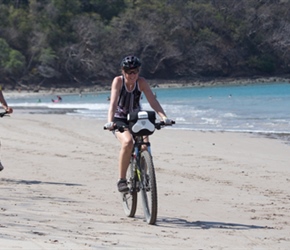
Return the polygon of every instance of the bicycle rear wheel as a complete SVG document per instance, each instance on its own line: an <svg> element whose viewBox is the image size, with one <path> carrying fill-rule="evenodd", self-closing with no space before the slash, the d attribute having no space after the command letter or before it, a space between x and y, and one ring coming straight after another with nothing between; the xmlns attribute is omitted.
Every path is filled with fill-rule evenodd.
<svg viewBox="0 0 290 250"><path fill-rule="evenodd" d="M141 192L143 209L145 218L147 222L147 223L152 225L156 223L157 215L157 211L158 207L157 202L157 189L155 172L153 163L152 158L148 151L145 151L141 152Z"/></svg>
<svg viewBox="0 0 290 250"><path fill-rule="evenodd" d="M135 165L136 163L133 157L131 158L131 162L128 168L127 172L127 176L126 176L129 189L129 192L123 193L122 196L122 202L124 211L127 217L134 217L136 212L137 204L137 193L135 177Z"/></svg>

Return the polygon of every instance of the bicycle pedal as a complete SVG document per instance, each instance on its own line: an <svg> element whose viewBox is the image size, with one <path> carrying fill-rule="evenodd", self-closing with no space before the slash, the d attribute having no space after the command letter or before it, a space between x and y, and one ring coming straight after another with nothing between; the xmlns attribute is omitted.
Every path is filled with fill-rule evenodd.
<svg viewBox="0 0 290 250"><path fill-rule="evenodd" d="M121 191L121 195L124 197L126 197L126 195L131 194L130 190L122 192Z"/></svg>

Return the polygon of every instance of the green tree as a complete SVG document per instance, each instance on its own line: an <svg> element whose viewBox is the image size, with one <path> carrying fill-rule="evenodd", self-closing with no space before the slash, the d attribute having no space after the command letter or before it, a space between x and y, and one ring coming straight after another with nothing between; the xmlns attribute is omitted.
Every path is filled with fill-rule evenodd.
<svg viewBox="0 0 290 250"><path fill-rule="evenodd" d="M2 75L14 77L21 76L21 72L24 68L25 64L25 57L18 51L11 49L7 43L4 39L0 38L0 71Z"/></svg>

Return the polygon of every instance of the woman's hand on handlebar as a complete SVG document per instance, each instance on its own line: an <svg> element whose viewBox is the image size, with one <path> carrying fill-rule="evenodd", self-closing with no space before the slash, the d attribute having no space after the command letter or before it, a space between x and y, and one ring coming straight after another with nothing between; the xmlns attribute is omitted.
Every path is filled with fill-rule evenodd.
<svg viewBox="0 0 290 250"><path fill-rule="evenodd" d="M167 119L166 124L164 120L166 119L163 119L163 121L159 121L161 122L155 124L155 128L159 130L160 129L162 128L160 127L167 126L171 126L176 123L174 122L176 121L174 121L170 119L165 118Z"/></svg>
<svg viewBox="0 0 290 250"><path fill-rule="evenodd" d="M13 113L13 109L9 107L7 107L6 109L5 107L5 111L0 113L0 117L3 117L9 114Z"/></svg>
<svg viewBox="0 0 290 250"><path fill-rule="evenodd" d="M110 131L115 129L115 126L114 122L109 122L105 124L104 127L105 130L110 130Z"/></svg>
<svg viewBox="0 0 290 250"><path fill-rule="evenodd" d="M164 125L170 125L175 124L175 121L172 120L166 117L163 117L163 121Z"/></svg>
<svg viewBox="0 0 290 250"><path fill-rule="evenodd" d="M13 109L10 107L8 107L4 110L9 114L13 113Z"/></svg>
<svg viewBox="0 0 290 250"><path fill-rule="evenodd" d="M123 126L118 126L113 122L109 122L104 125L104 130L108 130L111 131L116 130L122 133L125 131L125 127Z"/></svg>

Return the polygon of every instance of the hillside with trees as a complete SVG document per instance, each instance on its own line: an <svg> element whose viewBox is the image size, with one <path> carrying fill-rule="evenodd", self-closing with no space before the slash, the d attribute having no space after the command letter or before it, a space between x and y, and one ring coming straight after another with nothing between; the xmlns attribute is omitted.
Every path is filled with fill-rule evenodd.
<svg viewBox="0 0 290 250"><path fill-rule="evenodd" d="M120 61L125 55L132 54L139 56L143 64L142 75L149 79L195 79L203 77L239 77L284 75L290 72L290 0L160 0L0 0L0 83L15 88L19 86L45 86L51 84L70 86L95 85L110 81L120 70Z"/></svg>

